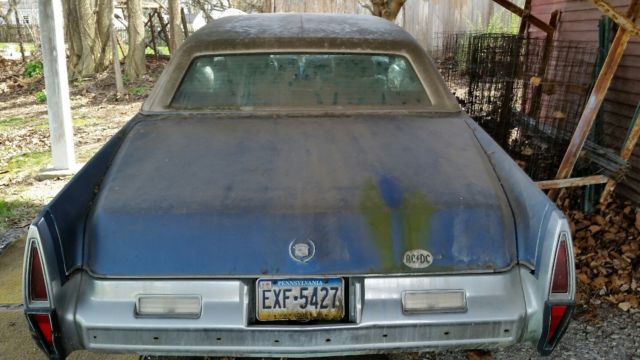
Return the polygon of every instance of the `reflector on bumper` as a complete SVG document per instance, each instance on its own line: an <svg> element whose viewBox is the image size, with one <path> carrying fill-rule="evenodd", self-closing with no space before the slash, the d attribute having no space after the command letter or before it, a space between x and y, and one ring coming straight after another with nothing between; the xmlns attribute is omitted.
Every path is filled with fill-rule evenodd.
<svg viewBox="0 0 640 360"><path fill-rule="evenodd" d="M437 291L429 290L427 291L404 291L402 294L402 302L403 312L409 314L414 313L437 312L463 312L467 310L466 299L466 293L462 290L455 290Z"/></svg>
<svg viewBox="0 0 640 360"><path fill-rule="evenodd" d="M136 313L138 316L161 317L169 317L196 318L200 317L202 306L200 296L194 295L142 295L138 297L136 307Z"/></svg>

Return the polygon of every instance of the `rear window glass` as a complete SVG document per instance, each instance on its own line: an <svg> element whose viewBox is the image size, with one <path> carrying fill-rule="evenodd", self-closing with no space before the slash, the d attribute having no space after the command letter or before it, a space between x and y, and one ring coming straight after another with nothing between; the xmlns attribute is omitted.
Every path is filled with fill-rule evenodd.
<svg viewBox="0 0 640 360"><path fill-rule="evenodd" d="M184 77L172 101L171 108L190 110L213 109L232 109L246 107L287 107L304 108L357 106L390 107L423 107L431 103L411 64L404 57L391 55L351 54L248 54L238 55L204 56L194 59Z"/></svg>

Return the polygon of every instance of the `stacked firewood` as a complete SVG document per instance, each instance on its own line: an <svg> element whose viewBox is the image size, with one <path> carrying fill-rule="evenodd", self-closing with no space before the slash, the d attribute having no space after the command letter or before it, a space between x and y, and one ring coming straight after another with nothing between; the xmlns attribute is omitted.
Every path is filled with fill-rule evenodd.
<svg viewBox="0 0 640 360"><path fill-rule="evenodd" d="M565 210L570 220L574 242L574 250L576 258L577 296L577 302L582 305L597 304L604 301L614 304L624 311L640 311L640 208L629 202L613 201L605 207L600 207L593 213L589 215L577 210ZM569 205L567 200L563 205Z"/></svg>

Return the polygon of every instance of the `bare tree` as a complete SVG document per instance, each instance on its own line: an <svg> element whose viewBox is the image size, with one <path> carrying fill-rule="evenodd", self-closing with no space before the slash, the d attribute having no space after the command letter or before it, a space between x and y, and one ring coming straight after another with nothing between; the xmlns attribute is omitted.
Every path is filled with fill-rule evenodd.
<svg viewBox="0 0 640 360"><path fill-rule="evenodd" d="M206 0L193 0L191 4L202 12L207 22L207 23L213 21L213 19L211 15L211 12Z"/></svg>
<svg viewBox="0 0 640 360"><path fill-rule="evenodd" d="M132 80L146 73L145 54L145 45L144 36L145 32L144 25L144 19L141 0L130 0L127 2L128 24L128 42L129 46L127 55L125 61L125 74Z"/></svg>
<svg viewBox="0 0 640 360"><path fill-rule="evenodd" d="M110 51L110 45L113 40L111 36L111 25L113 18L114 9L113 8L113 0L97 0L97 12L96 31L98 39L100 40L98 46L100 55L98 59L96 70L100 71L107 68L111 61L112 55Z"/></svg>
<svg viewBox="0 0 640 360"><path fill-rule="evenodd" d="M205 15L210 17L210 13L214 11L223 11L232 7L233 7L231 0L192 0L191 3L193 6L202 11Z"/></svg>
<svg viewBox="0 0 640 360"><path fill-rule="evenodd" d="M176 51L180 46L184 40L184 34L181 25L181 21L180 0L169 0L168 5L169 12L170 30L170 43L169 47L172 51Z"/></svg>
<svg viewBox="0 0 640 360"><path fill-rule="evenodd" d="M6 8L0 8L0 19L2 19L5 24L9 24L13 13L14 13L19 3L19 0L11 0L7 2L7 4Z"/></svg>
<svg viewBox="0 0 640 360"><path fill-rule="evenodd" d="M203 12L204 15L207 22L213 21L211 14L214 11L223 11L232 8L236 8L245 12L251 13L262 12L272 12L272 5L275 0L191 0L190 5L194 8Z"/></svg>
<svg viewBox="0 0 640 360"><path fill-rule="evenodd" d="M391 21L395 20L406 0L370 0L370 4L359 3L360 5L369 10L372 15L384 18Z"/></svg>
<svg viewBox="0 0 640 360"><path fill-rule="evenodd" d="M63 2L65 21L65 28L70 56L69 61L69 72L71 78L90 76L98 72L104 71L108 67L111 57L107 50L110 45L109 23L113 13L110 0L67 0Z"/></svg>

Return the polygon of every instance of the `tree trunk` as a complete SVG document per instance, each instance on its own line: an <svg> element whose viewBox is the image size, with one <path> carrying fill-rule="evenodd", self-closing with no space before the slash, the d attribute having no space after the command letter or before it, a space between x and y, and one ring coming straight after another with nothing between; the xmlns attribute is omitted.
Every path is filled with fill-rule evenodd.
<svg viewBox="0 0 640 360"><path fill-rule="evenodd" d="M111 56L113 60L113 67L116 86L116 97L117 99L124 95L124 89L121 69L118 46L116 38L113 13L114 12L113 3L111 0L107 0L102 4L105 8L105 12L110 13L109 17L103 17L103 21L107 19L107 31L109 36L109 40L110 41L106 42L111 44ZM99 24L99 29L101 26ZM108 56L105 56L106 59Z"/></svg>
<svg viewBox="0 0 640 360"><path fill-rule="evenodd" d="M67 0L63 2L65 21L65 29L69 52L69 72L71 78L91 76L98 72L104 71L108 66L111 58L108 49L110 43L109 24L112 15L111 0Z"/></svg>
<svg viewBox="0 0 640 360"><path fill-rule="evenodd" d="M76 0L75 2L78 13L79 27L82 47L80 60L78 66L78 71L81 76L89 76L95 73L97 62L100 56L100 49L96 32L96 23L91 2L91 0Z"/></svg>
<svg viewBox="0 0 640 360"><path fill-rule="evenodd" d="M80 62L82 51L82 42L79 30L80 19L78 18L77 7L72 4L72 0L66 0L62 2L63 6L65 31L67 41L69 56L68 64L69 78L73 79L79 76L77 69Z"/></svg>
<svg viewBox="0 0 640 360"><path fill-rule="evenodd" d="M19 46L21 54L22 62L26 64L26 59L24 45L22 32L19 17L19 13L18 15L17 9L14 9L15 19L17 32L18 36Z"/></svg>
<svg viewBox="0 0 640 360"><path fill-rule="evenodd" d="M172 52L176 51L180 46L184 40L184 35L182 31L181 23L180 0L169 0L168 5L169 10L170 32L170 48Z"/></svg>
<svg viewBox="0 0 640 360"><path fill-rule="evenodd" d="M145 57L144 26L144 19L141 0L128 0L127 4L128 22L128 42L129 46L125 63L125 73L131 81L132 80L146 73Z"/></svg>
<svg viewBox="0 0 640 360"><path fill-rule="evenodd" d="M96 27L100 48L100 56L97 63L99 69L106 69L111 61L112 54L110 48L112 39L111 36L111 32L113 13L113 0L97 0L97 22L96 20L97 28Z"/></svg>
<svg viewBox="0 0 640 360"><path fill-rule="evenodd" d="M10 23L10 19L13 12L13 8L10 6L6 9L0 8L0 18L5 24L9 24Z"/></svg>

